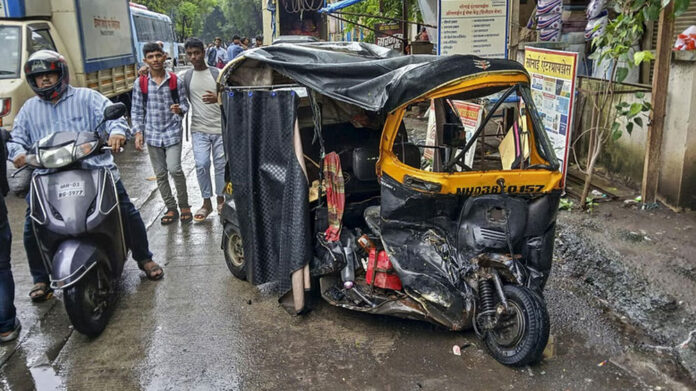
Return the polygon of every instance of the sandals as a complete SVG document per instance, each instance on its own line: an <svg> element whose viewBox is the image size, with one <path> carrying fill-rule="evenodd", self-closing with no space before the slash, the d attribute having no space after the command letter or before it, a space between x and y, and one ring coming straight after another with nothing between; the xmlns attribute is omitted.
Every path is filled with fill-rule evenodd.
<svg viewBox="0 0 696 391"><path fill-rule="evenodd" d="M45 301L49 299L53 296L53 289L51 289L47 283L40 282L35 284L30 291L29 294L32 302L41 302Z"/></svg>
<svg viewBox="0 0 696 391"><path fill-rule="evenodd" d="M177 210L175 209L170 209L161 217L161 221L160 219L162 225L168 225L174 222L179 218L179 214Z"/></svg>
<svg viewBox="0 0 696 391"><path fill-rule="evenodd" d="M15 318L15 322L13 328L13 329L6 333L1 333L0 336L0 343L3 343L12 341L18 338L20 333L21 328L21 324L18 318Z"/></svg>
<svg viewBox="0 0 696 391"><path fill-rule="evenodd" d="M201 222L205 220L212 212L212 210L207 208L204 206L197 210L193 216L193 220L196 222Z"/></svg>
<svg viewBox="0 0 696 391"><path fill-rule="evenodd" d="M151 260L147 260L142 262L138 262L139 269L145 272L146 276L149 280L154 281L161 279L164 275L164 272L160 265ZM150 267L145 267L146 264L150 264ZM156 274L159 270L162 273Z"/></svg>
<svg viewBox="0 0 696 391"><path fill-rule="evenodd" d="M188 208L182 208L181 211L180 221L183 223L188 223L192 221L193 219L193 215L190 209L190 207Z"/></svg>

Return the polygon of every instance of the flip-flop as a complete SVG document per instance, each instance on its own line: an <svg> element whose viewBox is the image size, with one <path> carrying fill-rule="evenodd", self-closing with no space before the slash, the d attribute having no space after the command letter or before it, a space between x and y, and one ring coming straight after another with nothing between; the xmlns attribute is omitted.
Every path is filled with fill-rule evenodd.
<svg viewBox="0 0 696 391"><path fill-rule="evenodd" d="M209 209L204 207L202 207L196 211L192 219L196 222L201 222L205 220L212 212L213 211Z"/></svg>
<svg viewBox="0 0 696 391"><path fill-rule="evenodd" d="M149 280L154 281L161 279L164 275L164 272L160 265L151 260L147 260L143 262L138 262L139 269L145 272L146 276ZM154 265L149 268L145 268L145 264L149 263L151 261ZM154 275L158 271L163 271L158 275Z"/></svg>
<svg viewBox="0 0 696 391"><path fill-rule="evenodd" d="M15 318L15 322L13 330L11 330L9 334L5 335L0 335L0 342L4 343L5 342L9 342L18 338L21 328L21 324L18 318Z"/></svg>
<svg viewBox="0 0 696 391"><path fill-rule="evenodd" d="M47 283L35 283L29 293L32 302L42 302L49 299L53 296L53 291ZM32 295L37 292L41 292L42 294Z"/></svg>
<svg viewBox="0 0 696 391"><path fill-rule="evenodd" d="M174 222L179 218L179 214L177 210L173 209L170 209L162 216L160 221L162 225L166 225L170 224Z"/></svg>

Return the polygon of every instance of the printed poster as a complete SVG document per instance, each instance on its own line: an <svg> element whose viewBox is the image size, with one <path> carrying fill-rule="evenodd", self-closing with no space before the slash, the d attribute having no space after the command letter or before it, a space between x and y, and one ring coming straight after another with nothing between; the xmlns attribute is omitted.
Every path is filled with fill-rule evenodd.
<svg viewBox="0 0 696 391"><path fill-rule="evenodd" d="M460 115L460 119L466 132L466 142L468 143L481 122L483 114L483 106L465 101L450 100L450 102ZM436 124L434 102L432 99L428 114L428 123L425 144L429 146L437 145L436 139ZM465 164L472 168L476 147L476 142L474 142L465 157ZM424 148L423 158L431 162L430 166L432 170L432 162L434 155L434 148Z"/></svg>
<svg viewBox="0 0 696 391"><path fill-rule="evenodd" d="M577 53L526 47L525 52L525 67L532 78L531 89L534 103L553 147L556 155L560 162L560 167L565 179L572 126L573 102L577 69Z"/></svg>
<svg viewBox="0 0 696 391"><path fill-rule="evenodd" d="M507 58L507 44L509 36L508 22L509 10L509 0L438 0L438 36L437 49L439 55L462 54L470 54L488 58Z"/></svg>

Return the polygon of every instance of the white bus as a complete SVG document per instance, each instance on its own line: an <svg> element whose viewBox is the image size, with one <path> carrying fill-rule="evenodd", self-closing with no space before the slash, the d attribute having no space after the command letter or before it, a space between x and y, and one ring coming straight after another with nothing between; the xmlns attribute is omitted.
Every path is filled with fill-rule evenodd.
<svg viewBox="0 0 696 391"><path fill-rule="evenodd" d="M149 42L163 41L164 45L164 50L174 62L178 57L178 47L174 36L172 20L166 15L150 11L146 6L130 2L130 8L131 14L134 44L138 61L141 66L143 63L143 54L142 50L144 45Z"/></svg>

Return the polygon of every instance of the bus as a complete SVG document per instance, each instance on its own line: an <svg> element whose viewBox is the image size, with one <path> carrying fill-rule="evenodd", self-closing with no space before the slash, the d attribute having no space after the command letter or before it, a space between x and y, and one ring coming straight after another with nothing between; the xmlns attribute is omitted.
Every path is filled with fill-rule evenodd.
<svg viewBox="0 0 696 391"><path fill-rule="evenodd" d="M173 25L171 19L166 15L150 11L146 6L130 2L130 7L132 32L138 63L143 65L143 47L146 43L160 41L164 42L164 49L176 66L176 60L178 57L178 46L176 42L173 30Z"/></svg>

